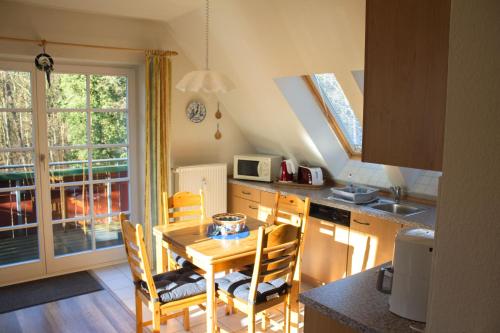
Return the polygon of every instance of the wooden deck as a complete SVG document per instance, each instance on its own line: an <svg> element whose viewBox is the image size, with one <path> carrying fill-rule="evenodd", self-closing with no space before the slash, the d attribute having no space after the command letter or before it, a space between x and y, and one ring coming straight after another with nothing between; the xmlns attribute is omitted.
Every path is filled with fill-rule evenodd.
<svg viewBox="0 0 500 333"><path fill-rule="evenodd" d="M92 240L91 232L88 228L85 233L81 227L72 222L68 222L63 229L63 225L54 225L54 249L56 255L62 255L85 251L92 249ZM22 235L18 233L14 237L8 238L0 239L0 266L8 264L31 260L38 259L38 237L34 234ZM102 224L96 224L95 229L97 241L97 248L107 247L121 244L123 243L119 224L112 223L108 225Z"/></svg>

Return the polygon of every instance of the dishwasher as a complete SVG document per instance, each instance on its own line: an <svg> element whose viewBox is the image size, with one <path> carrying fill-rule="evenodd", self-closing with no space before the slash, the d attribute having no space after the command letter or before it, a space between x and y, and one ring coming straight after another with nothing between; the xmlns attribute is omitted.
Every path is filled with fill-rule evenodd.
<svg viewBox="0 0 500 333"><path fill-rule="evenodd" d="M349 242L350 212L348 211L320 204L311 203L308 226L306 231L302 264L302 274L305 282L309 282L318 285L325 284L346 277L347 269Z"/></svg>

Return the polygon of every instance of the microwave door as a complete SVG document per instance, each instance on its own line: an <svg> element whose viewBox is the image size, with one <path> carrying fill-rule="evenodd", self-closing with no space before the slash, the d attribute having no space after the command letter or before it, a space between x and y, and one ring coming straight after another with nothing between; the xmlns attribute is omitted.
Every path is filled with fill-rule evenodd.
<svg viewBox="0 0 500 333"><path fill-rule="evenodd" d="M242 176L257 177L259 176L259 161L251 160L238 160L238 167L237 172L238 170L238 175Z"/></svg>

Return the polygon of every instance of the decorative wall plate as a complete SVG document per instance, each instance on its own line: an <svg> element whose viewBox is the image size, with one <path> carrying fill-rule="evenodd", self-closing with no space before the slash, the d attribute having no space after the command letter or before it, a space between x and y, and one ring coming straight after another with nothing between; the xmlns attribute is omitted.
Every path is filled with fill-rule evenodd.
<svg viewBox="0 0 500 333"><path fill-rule="evenodd" d="M206 115L206 108L204 104L202 102L194 100L189 103L186 109L186 115L189 120L195 123L199 123L203 121L205 119Z"/></svg>

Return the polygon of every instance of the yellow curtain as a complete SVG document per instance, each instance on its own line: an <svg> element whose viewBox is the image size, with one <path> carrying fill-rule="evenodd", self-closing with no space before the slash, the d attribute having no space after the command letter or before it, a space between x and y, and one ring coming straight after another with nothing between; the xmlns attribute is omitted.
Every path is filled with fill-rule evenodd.
<svg viewBox="0 0 500 333"><path fill-rule="evenodd" d="M171 89L171 62L165 52L155 51L148 51L146 54L146 152L145 199L145 220L146 242L150 258L154 258L153 251L153 226L164 224L164 219L166 215L170 167L169 162L170 150L169 143L170 121Z"/></svg>

